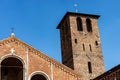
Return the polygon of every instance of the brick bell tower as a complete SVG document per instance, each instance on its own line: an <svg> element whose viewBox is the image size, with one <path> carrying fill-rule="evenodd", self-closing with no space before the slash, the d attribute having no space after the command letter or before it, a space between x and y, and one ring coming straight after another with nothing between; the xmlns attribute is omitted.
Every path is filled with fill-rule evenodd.
<svg viewBox="0 0 120 80"><path fill-rule="evenodd" d="M60 31L61 45L62 59L62 63L75 71L81 75L82 75L82 80L88 80L92 79L101 74L104 72L104 63L102 53L101 45L100 41L100 37L98 27L98 22L97 22L99 17L101 16L92 14L77 13L71 12L67 12L57 27Z"/></svg>

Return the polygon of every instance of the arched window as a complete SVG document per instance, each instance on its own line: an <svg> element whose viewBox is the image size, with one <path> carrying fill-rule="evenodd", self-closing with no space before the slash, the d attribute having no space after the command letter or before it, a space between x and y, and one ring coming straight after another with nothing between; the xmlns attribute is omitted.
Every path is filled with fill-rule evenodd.
<svg viewBox="0 0 120 80"><path fill-rule="evenodd" d="M40 74L38 74L34 75L31 79L32 80L47 80L44 76Z"/></svg>
<svg viewBox="0 0 120 80"><path fill-rule="evenodd" d="M5 59L1 62L1 80L10 80L8 79L13 80L23 80L23 63L18 59L14 57L9 57Z"/></svg>
<svg viewBox="0 0 120 80"><path fill-rule="evenodd" d="M90 32L92 32L92 26L91 21L88 17L86 20L87 31Z"/></svg>
<svg viewBox="0 0 120 80"><path fill-rule="evenodd" d="M79 31L83 31L82 22L81 18L79 17L76 19L77 23L77 30Z"/></svg>
<svg viewBox="0 0 120 80"><path fill-rule="evenodd" d="M29 80L50 80L47 74L43 72L39 71L35 71L37 72L33 72L29 78Z"/></svg>

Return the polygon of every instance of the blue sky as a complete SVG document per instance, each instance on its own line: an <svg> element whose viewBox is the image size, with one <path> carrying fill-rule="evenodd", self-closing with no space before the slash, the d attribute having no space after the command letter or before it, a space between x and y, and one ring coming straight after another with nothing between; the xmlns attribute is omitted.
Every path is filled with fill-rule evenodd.
<svg viewBox="0 0 120 80"><path fill-rule="evenodd" d="M67 11L74 12L75 12L75 9L77 8L79 12L91 14L97 14L101 15L98 22L99 23L99 27L101 39L103 55L104 55L105 69L107 70L120 63L120 34L120 8L119 9L120 5L119 6L120 1L118 0L0 0L0 39L3 39L9 36L11 32L11 28L14 27L15 29L14 31L17 37L41 51L60 62L61 62L61 55L60 39L59 30L56 29L56 27L64 15ZM75 2L76 3L79 5L75 8L74 6Z"/></svg>

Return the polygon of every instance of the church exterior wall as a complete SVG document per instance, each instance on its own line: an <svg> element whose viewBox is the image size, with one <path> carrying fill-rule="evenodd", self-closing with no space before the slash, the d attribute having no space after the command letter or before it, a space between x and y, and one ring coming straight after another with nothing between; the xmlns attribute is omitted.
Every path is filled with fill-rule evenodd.
<svg viewBox="0 0 120 80"><path fill-rule="evenodd" d="M63 65L51 58L41 52L37 50L31 46L30 46L25 43L14 37L10 37L4 40L1 40L0 45L0 63L5 59L11 57L19 58L20 60L23 64L23 77L24 79L22 80L31 80L32 75L39 73L42 74L47 77L47 80L80 80L80 75L77 74L72 70ZM1 75L0 77L1 79Z"/></svg>

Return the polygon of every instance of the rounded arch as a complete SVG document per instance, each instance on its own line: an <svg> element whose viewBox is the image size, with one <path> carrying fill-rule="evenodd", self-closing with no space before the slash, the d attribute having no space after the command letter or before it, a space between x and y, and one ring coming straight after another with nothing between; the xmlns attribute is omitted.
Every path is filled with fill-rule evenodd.
<svg viewBox="0 0 120 80"><path fill-rule="evenodd" d="M49 76L45 73L42 71L36 71L32 73L31 73L28 80L32 80L32 78L36 76L40 76L41 77L45 79L43 80L50 80Z"/></svg>
<svg viewBox="0 0 120 80"><path fill-rule="evenodd" d="M19 80L24 80L24 70L25 64L23 60L24 59L22 59L19 57L15 55L6 55L2 57L1 60L0 64L1 66L1 79L4 80L4 79L7 80L7 79L16 80L16 79Z"/></svg>
<svg viewBox="0 0 120 80"><path fill-rule="evenodd" d="M76 18L77 26L77 30L79 31L83 31L82 21L83 20L79 17Z"/></svg>
<svg viewBox="0 0 120 80"><path fill-rule="evenodd" d="M91 21L88 17L86 20L87 31L90 32L92 32L92 26Z"/></svg>
<svg viewBox="0 0 120 80"><path fill-rule="evenodd" d="M2 58L1 56L0 65L2 61L10 57L16 58L17 59L21 61L23 65L24 69L25 67L25 63L23 59L19 56L15 55L13 55L7 54L9 55L4 55Z"/></svg>

